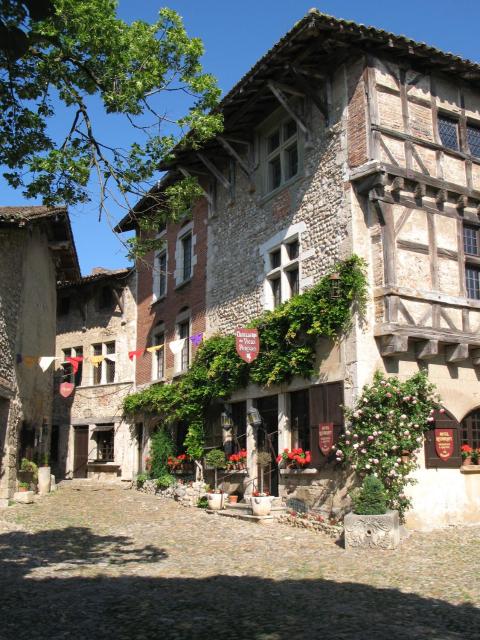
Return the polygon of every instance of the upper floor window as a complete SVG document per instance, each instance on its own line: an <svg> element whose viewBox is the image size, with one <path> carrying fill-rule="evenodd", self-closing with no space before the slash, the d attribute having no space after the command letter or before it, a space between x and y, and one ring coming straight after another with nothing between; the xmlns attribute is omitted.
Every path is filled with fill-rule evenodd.
<svg viewBox="0 0 480 640"><path fill-rule="evenodd" d="M267 308L277 308L281 303L298 294L300 290L299 281L299 264L300 248L298 236L285 239L280 246L269 252L269 261L270 269L267 274Z"/></svg>
<svg viewBox="0 0 480 640"><path fill-rule="evenodd" d="M464 225L463 230L463 239L465 258L465 279L467 298L480 299L480 263L478 259L480 256L480 249L479 228L468 225Z"/></svg>
<svg viewBox="0 0 480 640"><path fill-rule="evenodd" d="M299 156L297 124L292 118L288 117L283 120L267 133L265 140L266 180L266 191L269 192L273 191L297 175L299 168Z"/></svg>
<svg viewBox="0 0 480 640"><path fill-rule="evenodd" d="M62 365L64 372L63 381L72 383L76 386L80 386L82 384L83 368L83 361L77 361L76 366L76 371L75 373L73 364L66 359L69 357L76 358L83 357L83 348L79 346L77 347L67 348L62 350L64 363L63 361Z"/></svg>
<svg viewBox="0 0 480 640"><path fill-rule="evenodd" d="M103 356L103 360L97 364L97 366L92 365L93 373L92 385L106 384L115 382L116 360L116 343L113 341L106 343L97 343L92 345L92 356Z"/></svg>
<svg viewBox="0 0 480 640"><path fill-rule="evenodd" d="M162 380L165 376L165 334L163 330L157 328L153 336L153 346L159 346L160 348L152 352L153 368L152 379L157 380Z"/></svg>
<svg viewBox="0 0 480 640"><path fill-rule="evenodd" d="M443 146L456 151L459 151L458 123L457 121L447 117L439 115L438 118L438 131L441 143Z"/></svg>
<svg viewBox="0 0 480 640"><path fill-rule="evenodd" d="M165 296L167 291L167 251L163 250L158 256L157 262L158 274L158 280L159 284L158 288L159 296L160 298Z"/></svg>
<svg viewBox="0 0 480 640"><path fill-rule="evenodd" d="M182 258L182 281L185 281L191 278L192 272L192 236L191 231L181 238Z"/></svg>
<svg viewBox="0 0 480 640"><path fill-rule="evenodd" d="M467 124L466 131L467 142L469 151L471 155L480 158L480 128L478 127Z"/></svg>
<svg viewBox="0 0 480 640"><path fill-rule="evenodd" d="M178 333L179 339L185 339L182 349L180 353L180 371L185 371L188 369L190 358L190 321L186 320L178 323Z"/></svg>

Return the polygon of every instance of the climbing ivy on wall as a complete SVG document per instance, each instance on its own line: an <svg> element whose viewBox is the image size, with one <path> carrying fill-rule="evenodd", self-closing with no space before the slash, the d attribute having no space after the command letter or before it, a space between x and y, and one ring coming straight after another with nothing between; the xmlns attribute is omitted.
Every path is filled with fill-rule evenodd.
<svg viewBox="0 0 480 640"><path fill-rule="evenodd" d="M338 274L337 287L337 297L332 297L332 281L329 274L325 276L314 287L255 319L249 326L258 328L260 339L260 352L256 360L249 364L240 359L236 352L234 336L213 336L202 343L189 370L182 379L171 384L153 385L143 391L127 396L124 401L124 411L127 416L142 413L157 415L166 423L184 419L189 425L185 443L188 454L197 459L203 455L207 408L214 401L226 401L236 389L244 387L250 382L265 386L287 383L295 376L307 378L314 374L316 340L321 336L335 339L350 328L354 311L364 312L366 301L366 280L363 260L355 255L337 264L331 271Z"/></svg>

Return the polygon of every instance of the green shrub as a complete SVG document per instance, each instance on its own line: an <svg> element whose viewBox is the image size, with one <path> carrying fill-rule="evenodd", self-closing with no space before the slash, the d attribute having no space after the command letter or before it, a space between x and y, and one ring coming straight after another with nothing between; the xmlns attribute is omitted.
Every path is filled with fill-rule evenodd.
<svg viewBox="0 0 480 640"><path fill-rule="evenodd" d="M148 475L145 473L141 473L136 476L136 483L137 487L142 487L144 484L148 479Z"/></svg>
<svg viewBox="0 0 480 640"><path fill-rule="evenodd" d="M387 509L387 499L383 483L376 476L367 476L364 480L361 489L352 494L353 508L355 514L362 515L377 515L386 513Z"/></svg>
<svg viewBox="0 0 480 640"><path fill-rule="evenodd" d="M199 498L197 502L197 507L203 509L207 508L208 506L208 501L207 497L203 496L204 497Z"/></svg>
<svg viewBox="0 0 480 640"><path fill-rule="evenodd" d="M175 481L175 479L172 475L167 472L163 472L156 480L156 485L158 489L166 489L173 485Z"/></svg>
<svg viewBox="0 0 480 640"><path fill-rule="evenodd" d="M20 468L21 471L30 472L33 474L33 478L34 482L37 482L38 478L38 467L34 462L29 460L26 458L22 458Z"/></svg>
<svg viewBox="0 0 480 640"><path fill-rule="evenodd" d="M207 465L216 469L221 469L226 467L226 458L225 454L222 450L218 449L212 449L206 454L205 459Z"/></svg>
<svg viewBox="0 0 480 640"><path fill-rule="evenodd" d="M174 446L170 432L165 428L160 428L151 436L150 457L150 478L159 478L163 475L168 473L169 469L168 464L168 458L174 455Z"/></svg>

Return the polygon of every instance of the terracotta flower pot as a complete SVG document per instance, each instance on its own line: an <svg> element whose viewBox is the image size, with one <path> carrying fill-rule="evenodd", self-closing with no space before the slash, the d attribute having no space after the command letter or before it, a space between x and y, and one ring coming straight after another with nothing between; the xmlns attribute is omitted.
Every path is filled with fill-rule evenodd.
<svg viewBox="0 0 480 640"><path fill-rule="evenodd" d="M229 503L232 504L236 504L238 500L238 496L236 495L230 495L228 498Z"/></svg>
<svg viewBox="0 0 480 640"><path fill-rule="evenodd" d="M470 465L472 464L472 460L471 456L467 456L469 457L463 458L463 462L462 465L465 466Z"/></svg>

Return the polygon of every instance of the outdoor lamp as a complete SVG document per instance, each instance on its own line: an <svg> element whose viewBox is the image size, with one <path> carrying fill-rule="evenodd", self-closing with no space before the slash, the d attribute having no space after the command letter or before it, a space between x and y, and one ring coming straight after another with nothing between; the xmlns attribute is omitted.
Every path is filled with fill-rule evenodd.
<svg viewBox="0 0 480 640"><path fill-rule="evenodd" d="M226 411L225 411L221 413L221 425L223 429L229 429L233 427L233 421L231 415Z"/></svg>
<svg viewBox="0 0 480 640"><path fill-rule="evenodd" d="M253 407L247 411L247 421L249 425L253 427L262 425L262 419L259 412L257 408Z"/></svg>
<svg viewBox="0 0 480 640"><path fill-rule="evenodd" d="M335 298L339 298L340 296L340 275L337 273L332 273L329 278L330 280L330 298L334 299Z"/></svg>

